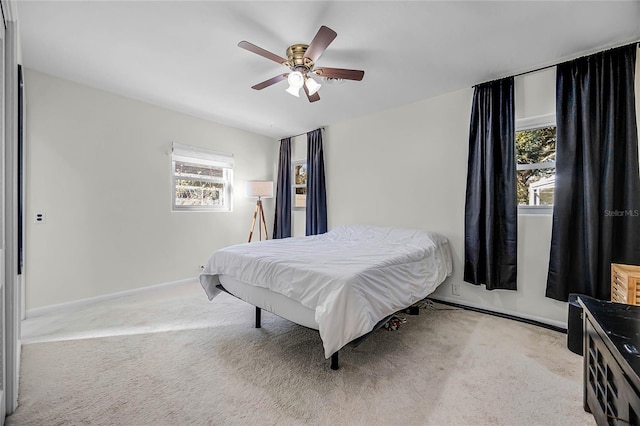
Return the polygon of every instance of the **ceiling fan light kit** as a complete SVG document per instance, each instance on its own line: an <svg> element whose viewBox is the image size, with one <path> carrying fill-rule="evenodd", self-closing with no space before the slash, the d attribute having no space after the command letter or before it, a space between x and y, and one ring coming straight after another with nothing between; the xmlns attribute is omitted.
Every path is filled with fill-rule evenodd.
<svg viewBox="0 0 640 426"><path fill-rule="evenodd" d="M321 87L322 86L310 77L307 76L306 80L305 81L305 85L308 90L309 94L312 95L318 92L318 91Z"/></svg>
<svg viewBox="0 0 640 426"><path fill-rule="evenodd" d="M288 74L287 81L288 79L289 87L286 91L294 96L299 97L299 91L302 87L304 83L304 78L303 74L299 71L294 71Z"/></svg>
<svg viewBox="0 0 640 426"><path fill-rule="evenodd" d="M303 84L303 78L300 72L295 71L289 74L287 78L289 86L285 91L296 97L299 97L299 91Z"/></svg>
<svg viewBox="0 0 640 426"><path fill-rule="evenodd" d="M296 88L292 86L289 86L286 90L286 92L292 95L292 96L299 97L299 88Z"/></svg>
<svg viewBox="0 0 640 426"><path fill-rule="evenodd" d="M325 77L324 80L327 84L333 85L337 85L343 83L343 79L339 78Z"/></svg>
<svg viewBox="0 0 640 426"><path fill-rule="evenodd" d="M280 64L287 66L291 72L279 75L251 87L256 90L261 90L287 78L289 86L285 91L298 98L300 88L304 88L305 93L310 102L321 100L317 92L322 86L310 77L312 73L328 81L335 80L348 80L361 81L364 75L364 71L347 69L331 68L315 68L315 62L336 37L337 33L326 26L322 26L310 44L295 44L288 47L286 51L286 59L263 49L246 41L241 41L238 46L244 49L257 54Z"/></svg>

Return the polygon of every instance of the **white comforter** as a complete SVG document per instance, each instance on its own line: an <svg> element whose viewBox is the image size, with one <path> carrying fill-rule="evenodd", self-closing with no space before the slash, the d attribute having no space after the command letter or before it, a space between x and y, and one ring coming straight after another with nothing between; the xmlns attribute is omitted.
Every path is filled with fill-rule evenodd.
<svg viewBox="0 0 640 426"><path fill-rule="evenodd" d="M266 288L290 298L313 310L327 358L346 344L370 331L380 320L426 297L453 271L448 241L444 236L426 231L356 225L336 228L327 233L315 236L290 238L234 245L217 251L212 255L200 276L200 281L210 300L218 294L219 275L226 275L248 284Z"/></svg>

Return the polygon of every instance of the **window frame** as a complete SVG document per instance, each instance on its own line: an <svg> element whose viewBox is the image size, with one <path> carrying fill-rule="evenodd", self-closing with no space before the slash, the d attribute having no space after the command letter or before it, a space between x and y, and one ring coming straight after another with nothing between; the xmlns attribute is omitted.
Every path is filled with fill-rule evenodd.
<svg viewBox="0 0 640 426"><path fill-rule="evenodd" d="M518 119L515 122L515 132L538 129L541 128L553 126L557 128L557 122L555 113L548 114ZM538 206L524 205L518 205L518 214L535 215L553 215L553 205ZM547 162L527 164L517 164L517 148L516 146L516 172L522 170L548 168L553 168L555 177L556 162ZM556 150L557 148L557 138L556 140ZM515 142L515 133L514 134L514 144Z"/></svg>
<svg viewBox="0 0 640 426"><path fill-rule="evenodd" d="M233 212L233 167L234 159L233 154L229 154L198 147L181 145L173 143L171 153L171 188L172 212ZM186 179L202 182L223 183L224 196L224 204L220 206L186 205L181 205L177 204L176 189L177 181L185 178L176 175L176 162L184 162L197 165L213 166L222 169L223 173L223 177L206 177L198 178L190 177Z"/></svg>
<svg viewBox="0 0 640 426"><path fill-rule="evenodd" d="M293 211L301 211L306 210L306 196L307 196L306 192L307 184L295 184L295 174L296 166L302 165L306 165L308 172L308 167L306 159L303 160L295 160L291 162L291 174L293 178L291 184L291 206ZM305 188L305 207L296 207L296 188Z"/></svg>

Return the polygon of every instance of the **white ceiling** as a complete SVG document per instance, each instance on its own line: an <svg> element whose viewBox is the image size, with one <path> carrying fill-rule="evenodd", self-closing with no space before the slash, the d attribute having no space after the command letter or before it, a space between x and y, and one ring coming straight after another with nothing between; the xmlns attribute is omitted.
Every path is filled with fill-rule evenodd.
<svg viewBox="0 0 640 426"><path fill-rule="evenodd" d="M23 1L18 1L18 17L23 63L25 67L268 136L280 138L477 84L630 42L640 40L640 1L497 2L369 1L289 1L277 2L255 1ZM338 36L316 63L320 66L366 70L362 82L345 81L338 85L322 84L320 102L309 103L303 94L299 99L286 93L286 81L257 92L249 87L287 70L276 63L237 47L239 41L246 40L283 57L289 44L310 42L322 24L336 31Z"/></svg>

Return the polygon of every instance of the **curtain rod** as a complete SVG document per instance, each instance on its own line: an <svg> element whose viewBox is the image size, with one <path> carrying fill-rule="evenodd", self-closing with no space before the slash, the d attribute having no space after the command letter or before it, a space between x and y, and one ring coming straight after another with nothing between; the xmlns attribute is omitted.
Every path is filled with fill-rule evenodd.
<svg viewBox="0 0 640 426"><path fill-rule="evenodd" d="M532 70L526 71L513 75L499 78L476 84L471 87L473 88L485 84L500 80L505 78L512 77L516 77L540 71L551 68L564 63L579 59L599 53L635 44L640 48L640 40L614 47L588 54L583 55L575 58L549 65L537 68Z"/></svg>
<svg viewBox="0 0 640 426"><path fill-rule="evenodd" d="M305 133L301 133L296 135L288 136L288 138L292 138L304 135L305 135L309 132L303 132ZM322 130L326 129L324 127L319 127L318 129ZM316 130L317 129L314 129L310 131ZM283 138L281 139L285 139L287 138Z"/></svg>

